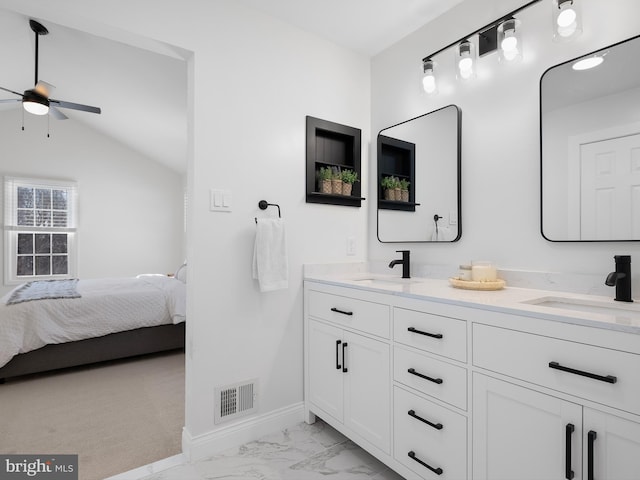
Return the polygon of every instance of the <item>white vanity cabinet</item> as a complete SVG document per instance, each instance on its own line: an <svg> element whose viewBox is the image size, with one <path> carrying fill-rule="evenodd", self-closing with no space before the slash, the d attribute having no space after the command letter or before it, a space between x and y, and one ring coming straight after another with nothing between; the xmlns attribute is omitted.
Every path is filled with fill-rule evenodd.
<svg viewBox="0 0 640 480"><path fill-rule="evenodd" d="M335 420L344 428L343 432L358 441L362 439L389 455L391 448L391 423L390 348L389 340L390 318L388 305L330 293L316 289L307 289L306 294L305 352L306 364L305 387L306 391L307 409L330 423Z"/></svg>
<svg viewBox="0 0 640 480"><path fill-rule="evenodd" d="M640 478L640 424L636 415L640 413L640 379L637 372L640 365L640 355L583 343L481 324L473 324L473 364L489 373L474 372L473 380L473 478L477 480L551 479L628 480ZM491 377L491 372L513 378L515 382Z"/></svg>
<svg viewBox="0 0 640 480"><path fill-rule="evenodd" d="M316 414L409 480L640 480L640 336L637 332L566 316L549 316L517 306L504 307L494 299L509 298L510 292L459 292L442 288L441 281L416 287L388 282L396 287L367 289L358 284L306 280L304 291L305 327L305 413L310 423ZM493 295L492 304L487 306L487 295Z"/></svg>

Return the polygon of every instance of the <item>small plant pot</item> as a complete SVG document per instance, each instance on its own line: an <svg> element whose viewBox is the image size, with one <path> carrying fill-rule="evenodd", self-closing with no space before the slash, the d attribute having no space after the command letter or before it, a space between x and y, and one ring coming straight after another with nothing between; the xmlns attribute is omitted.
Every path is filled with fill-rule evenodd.
<svg viewBox="0 0 640 480"><path fill-rule="evenodd" d="M401 189L399 188L395 188L394 191L394 200L399 201L401 200Z"/></svg>
<svg viewBox="0 0 640 480"><path fill-rule="evenodd" d="M347 196L351 196L352 192L352 184L348 183L343 183L342 188L342 194Z"/></svg>
<svg viewBox="0 0 640 480"><path fill-rule="evenodd" d="M385 189L384 192L384 196L385 200L395 200L395 191L392 189Z"/></svg>
<svg viewBox="0 0 640 480"><path fill-rule="evenodd" d="M331 194L332 192L332 181L330 180L321 180L320 183L320 192L324 194Z"/></svg>
<svg viewBox="0 0 640 480"><path fill-rule="evenodd" d="M333 179L331 180L332 186L332 192L330 193L335 194L342 195L343 188L343 184L342 180L338 179Z"/></svg>
<svg viewBox="0 0 640 480"><path fill-rule="evenodd" d="M409 191L407 190L401 190L401 201L406 202L410 201L409 200Z"/></svg>

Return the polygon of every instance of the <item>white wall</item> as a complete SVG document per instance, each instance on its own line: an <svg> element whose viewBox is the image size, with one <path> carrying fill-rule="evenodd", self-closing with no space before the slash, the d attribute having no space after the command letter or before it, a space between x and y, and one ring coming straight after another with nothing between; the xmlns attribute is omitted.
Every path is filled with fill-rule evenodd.
<svg viewBox="0 0 640 480"><path fill-rule="evenodd" d="M16 104L14 109L0 112L0 141L2 148L0 171L2 175L73 180L78 182L79 199L78 226L78 278L88 278L136 275L140 273L171 273L184 261L183 226L183 179L182 175L134 152L72 119L61 121L51 120L51 137L47 138L47 118L25 115L25 131L21 130L22 115L20 105ZM0 255L0 266L4 261L4 255ZM13 286L4 286L3 291L7 291Z"/></svg>
<svg viewBox="0 0 640 480"><path fill-rule="evenodd" d="M367 208L343 207L305 203L305 115L309 115L362 129L364 180L367 185L368 146L370 139L370 78L369 59L228 1L205 2L196 0L172 2L114 0L110 2L75 0L58 0L49 6L35 0L2 0L13 9L76 28L134 32L195 52L190 61L191 149L188 170L188 323L186 411L187 434L193 438L214 432L214 387L259 377L260 415L298 404L303 401L302 354L302 264L366 259ZM290 270L289 289L261 295L250 275L255 228L254 216L273 215L275 210L261 211L256 207L261 198L280 205L287 228ZM232 213L213 213L208 210L210 188L232 189L233 204ZM346 257L346 237L354 236L358 255Z"/></svg>
<svg viewBox="0 0 640 480"><path fill-rule="evenodd" d="M372 63L372 135L383 128L452 103L456 104L462 109L462 239L455 244L410 244L414 262L454 266L472 259L492 259L500 268L602 275L603 282L607 273L613 270L613 254L631 254L635 262L634 291L637 297L640 293L640 245L636 243L549 243L540 234L539 80L546 68L640 33L636 19L640 13L640 2L633 0L602 1L598 0L580 0L584 17L582 36L570 43L552 42L551 2L541 1L518 15L523 23L525 58L521 64L507 67L498 63L496 54L479 59L478 79L470 83L458 83L453 76L453 48L435 58L444 74L438 97L428 97L420 92L421 59L484 25L521 6L522 0L468 0L438 20L424 27L373 58ZM370 257L375 260L391 260L399 244L387 245L378 243L373 227L369 233ZM375 210L369 212L370 222L375 222ZM370 184L369 192L375 192L375 185Z"/></svg>

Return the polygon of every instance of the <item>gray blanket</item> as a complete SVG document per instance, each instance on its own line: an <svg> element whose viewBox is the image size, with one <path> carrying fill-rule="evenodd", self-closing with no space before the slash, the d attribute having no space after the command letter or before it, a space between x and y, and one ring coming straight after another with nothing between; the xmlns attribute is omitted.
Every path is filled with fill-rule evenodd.
<svg viewBox="0 0 640 480"><path fill-rule="evenodd" d="M6 303L8 305L20 303L34 300L47 299L74 298L80 298L81 296L77 290L78 279L64 279L60 280L53 280L35 281L29 282L16 289L9 298Z"/></svg>

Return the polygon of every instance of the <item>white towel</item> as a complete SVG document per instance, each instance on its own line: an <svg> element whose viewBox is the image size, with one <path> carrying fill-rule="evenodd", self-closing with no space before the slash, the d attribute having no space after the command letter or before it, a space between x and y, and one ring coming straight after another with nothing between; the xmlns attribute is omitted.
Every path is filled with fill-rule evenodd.
<svg viewBox="0 0 640 480"><path fill-rule="evenodd" d="M286 247L284 221L279 218L258 218L256 228L256 237L254 249L253 268L253 278L258 280L260 291L265 292L288 288L288 263Z"/></svg>

